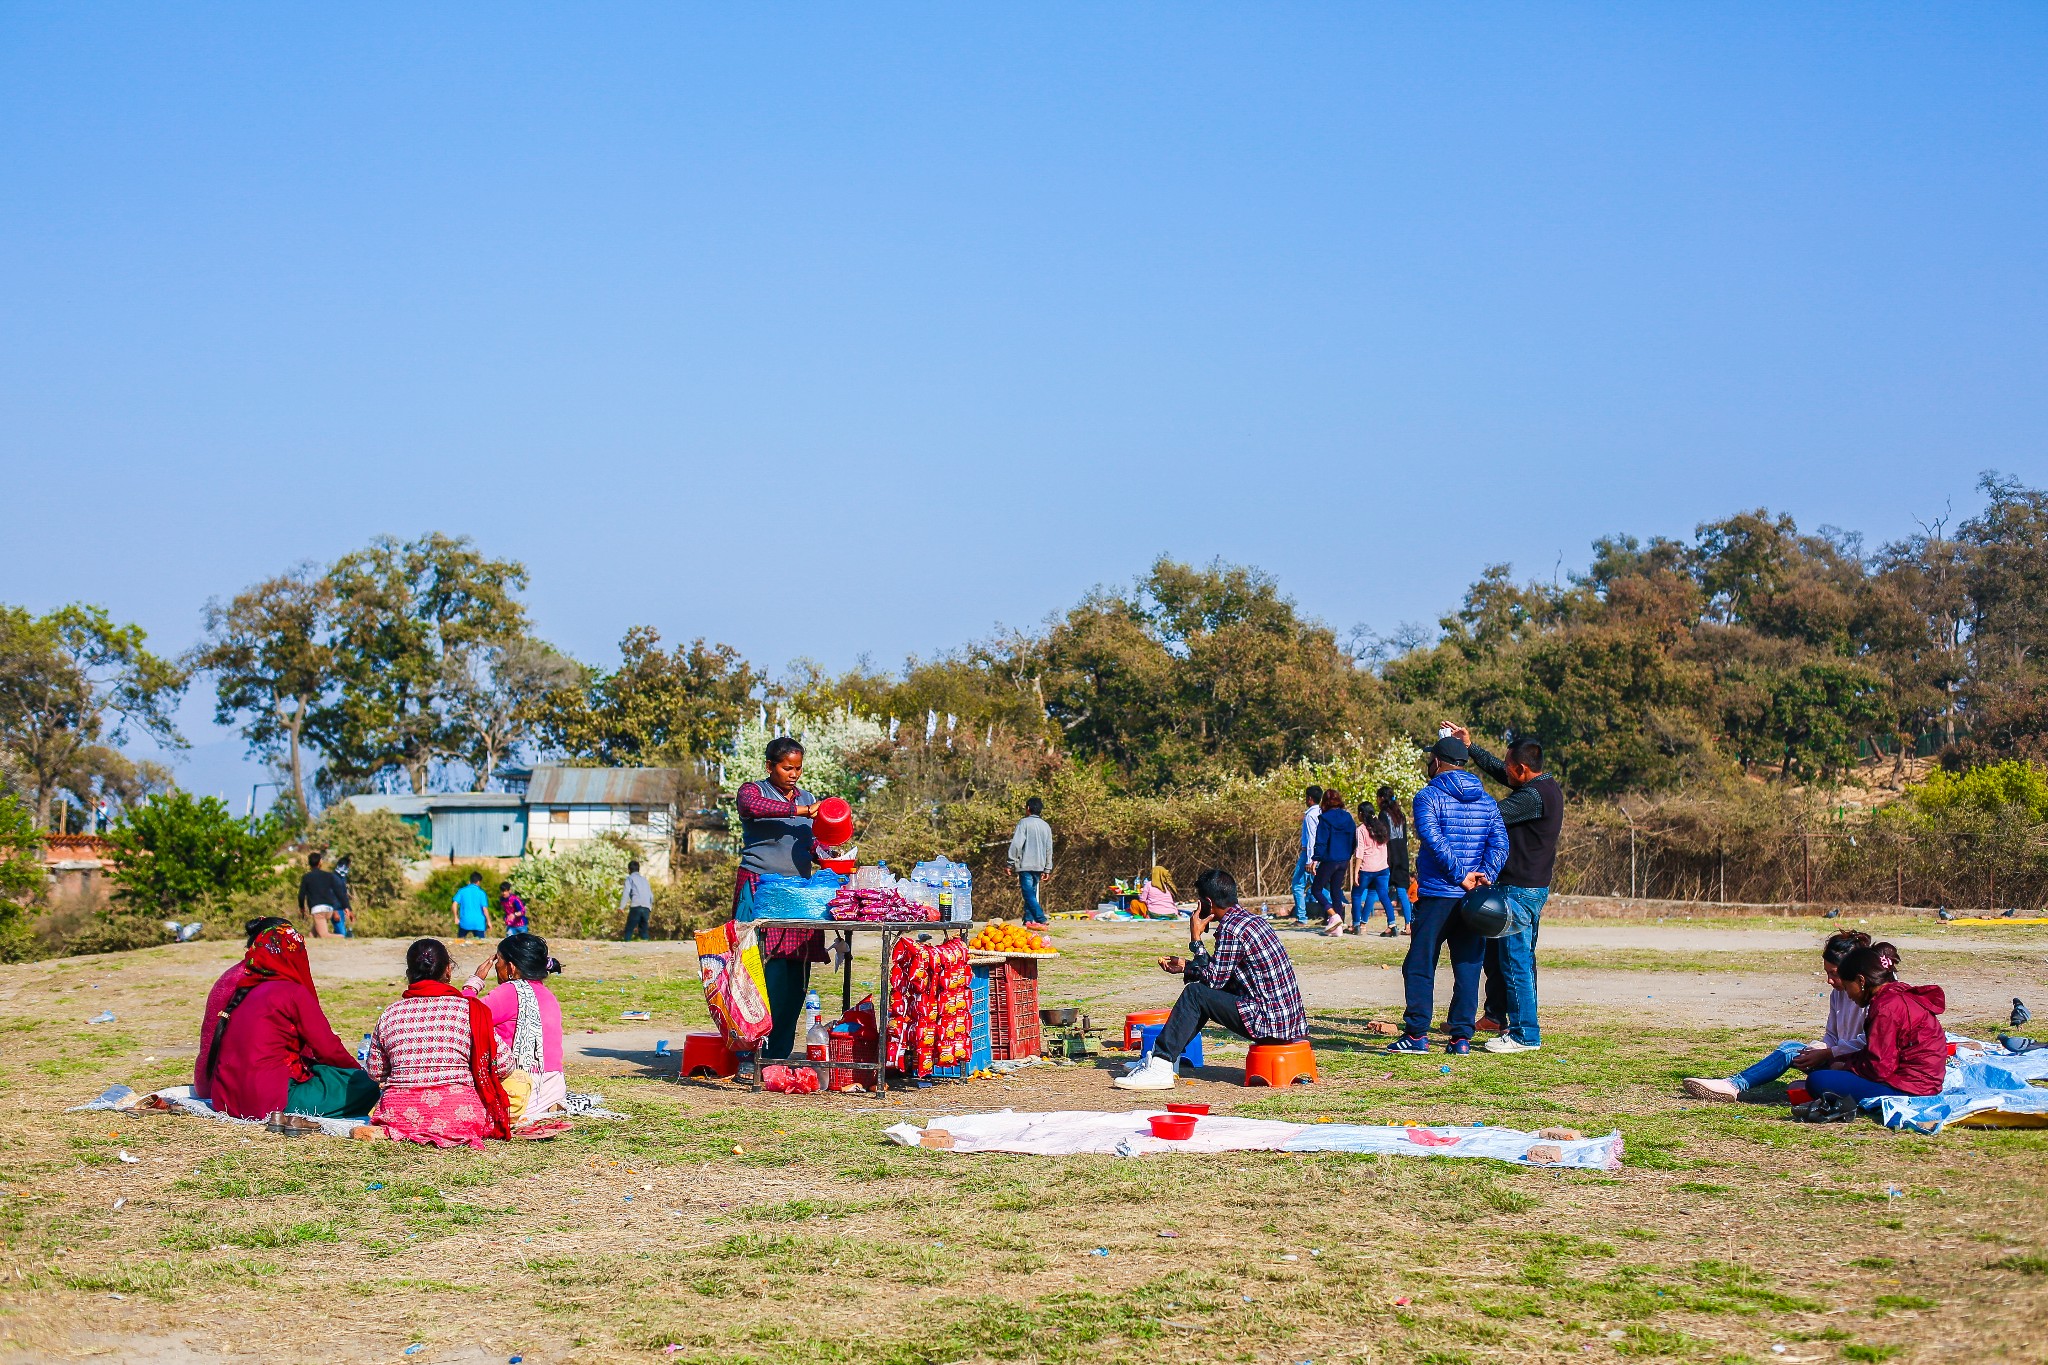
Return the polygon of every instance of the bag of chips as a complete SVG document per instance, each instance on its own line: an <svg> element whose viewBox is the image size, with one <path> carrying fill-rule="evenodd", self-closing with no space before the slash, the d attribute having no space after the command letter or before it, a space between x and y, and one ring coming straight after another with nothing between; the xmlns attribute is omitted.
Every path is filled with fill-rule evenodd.
<svg viewBox="0 0 2048 1365"><path fill-rule="evenodd" d="M737 921L698 932L695 937L702 980L710 1013L725 1035L727 1046L734 1052L750 1052L759 1048L771 1032L771 1018L766 996L765 976L755 931L751 926Z"/></svg>

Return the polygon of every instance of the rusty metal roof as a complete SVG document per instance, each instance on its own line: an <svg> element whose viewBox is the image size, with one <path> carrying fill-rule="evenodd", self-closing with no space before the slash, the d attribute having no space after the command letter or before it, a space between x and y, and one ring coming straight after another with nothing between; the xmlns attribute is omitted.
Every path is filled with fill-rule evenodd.
<svg viewBox="0 0 2048 1365"><path fill-rule="evenodd" d="M612 805L666 807L674 801L679 772L665 768L613 768L535 767L526 791L526 802L533 806Z"/></svg>

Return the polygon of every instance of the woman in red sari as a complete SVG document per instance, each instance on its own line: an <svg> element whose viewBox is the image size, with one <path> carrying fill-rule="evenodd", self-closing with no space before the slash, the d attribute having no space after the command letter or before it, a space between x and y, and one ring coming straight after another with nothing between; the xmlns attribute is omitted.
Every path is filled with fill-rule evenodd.
<svg viewBox="0 0 2048 1365"><path fill-rule="evenodd" d="M244 957L239 978L203 1030L195 1087L219 1113L258 1120L278 1111L333 1117L361 1116L377 1101L377 1090L328 1023L317 996L303 938L289 925L277 924L256 933Z"/></svg>
<svg viewBox="0 0 2048 1365"><path fill-rule="evenodd" d="M452 958L441 940L421 939L407 953L408 990L381 1014L371 1036L368 1071L384 1090L372 1120L393 1138L444 1147L466 1145L480 1149L485 1139L510 1136L510 1103L500 1081L515 1067L511 1051L497 1033L488 1007L451 986Z"/></svg>

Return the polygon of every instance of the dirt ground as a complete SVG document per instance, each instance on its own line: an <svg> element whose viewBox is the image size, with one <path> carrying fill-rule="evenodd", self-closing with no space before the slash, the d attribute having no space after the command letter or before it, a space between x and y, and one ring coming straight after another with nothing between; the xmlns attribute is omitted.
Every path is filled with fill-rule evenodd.
<svg viewBox="0 0 2048 1365"><path fill-rule="evenodd" d="M157 1087L189 1075L199 1001L234 949L216 942L0 970L0 1359L454 1361L982 1362L1204 1361L1775 1360L2048 1359L2048 1134L1951 1132L1938 1138L1787 1124L1781 1102L1705 1107L1682 1097L1676 1078L1748 1060L1773 1040L1814 1033L1823 1006L1815 953L1825 922L1626 923L1556 919L1542 933L1546 1050L1530 1058L1385 1058L1364 1024L1399 1014L1403 941L1284 934L1309 1002L1323 1083L1286 1095L1241 1086L1241 1049L1212 1038L1208 1064L1177 1093L1232 1113L1297 1120L1555 1123L1626 1135L1619 1173L1544 1172L1466 1161L1232 1154L1149 1160L958 1157L890 1147L879 1130L897 1119L996 1109L1130 1109L1141 1102L1107 1085L1119 1056L879 1096L773 1097L678 1077L654 1044L705 1026L693 955L684 944L558 943L572 1082L632 1116L547 1142L452 1154L349 1141L289 1143L194 1119L62 1113L114 1081ZM1943 929L1924 920L1874 918L1860 926L1901 945L1910 977L1948 987L1952 1028L1994 1029L2018 995L2048 1007L2048 929ZM1181 940L1178 925L1056 925L1064 956L1043 964L1042 1003L1076 1003L1113 1028L1127 1008L1168 1003L1175 985L1152 964ZM396 994L403 943L320 941L312 950L324 1004L347 1039Z"/></svg>

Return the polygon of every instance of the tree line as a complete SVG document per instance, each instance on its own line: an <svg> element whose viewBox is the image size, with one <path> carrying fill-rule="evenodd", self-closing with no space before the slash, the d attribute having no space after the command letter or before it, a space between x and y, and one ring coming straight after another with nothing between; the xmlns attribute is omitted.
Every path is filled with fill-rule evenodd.
<svg viewBox="0 0 2048 1365"><path fill-rule="evenodd" d="M669 648L651 625L626 630L614 668L578 662L535 635L526 605L527 570L457 535L380 539L325 566L302 564L205 607L201 643L177 658L151 651L143 630L83 603L43 613L0 606L0 771L40 830L76 828L103 802L120 809L170 785L167 772L122 754L131 736L182 744L171 717L187 687L210 685L218 722L239 727L253 754L272 764L300 815L352 791L485 786L509 764L541 755L572 763L671 766L724 759L739 729L766 703L818 717L842 713L877 723L871 777L949 781L910 751L933 744L1006 753L1025 766L1081 765L1126 796L1185 789L1373 749L1395 735L1426 735L1440 715L1541 736L1574 794L1662 793L1740 773L1793 783L1827 782L1883 754L1896 771L1916 744L1956 768L2004 758L2048 758L2048 619L2048 493L1988 473L1974 516L1929 518L1909 537L1868 550L1858 536L1757 509L1700 524L1689 541L1616 535L1597 541L1582 575L1518 583L1507 565L1488 566L1435 630L1343 634L1302 614L1272 577L1250 567L1159 560L1133 585L1100 588L1033 628L1005 631L890 671L864 663L839 674L799 660L779 681L726 645L699 638Z"/></svg>

